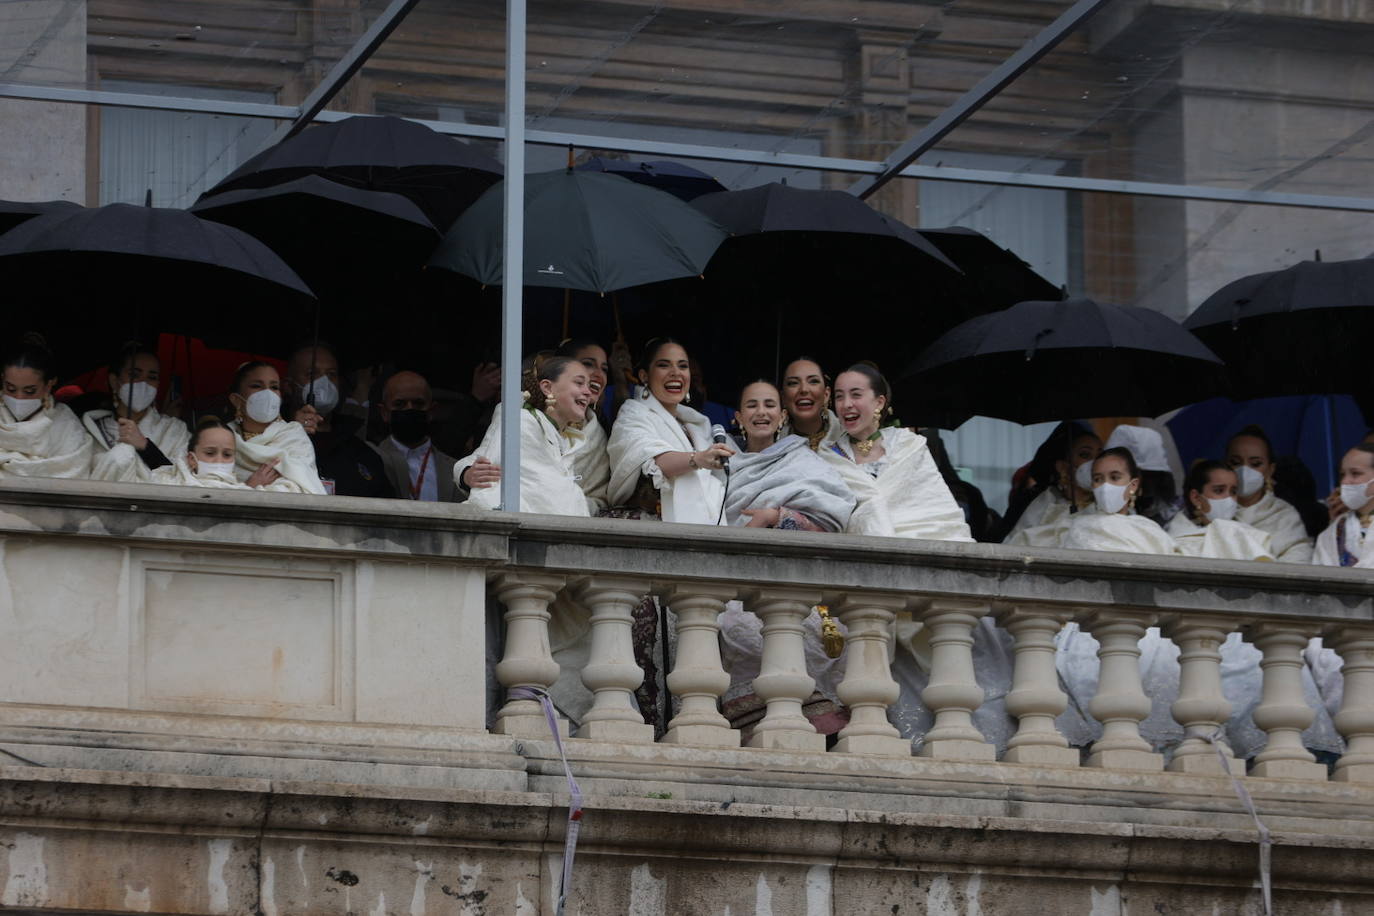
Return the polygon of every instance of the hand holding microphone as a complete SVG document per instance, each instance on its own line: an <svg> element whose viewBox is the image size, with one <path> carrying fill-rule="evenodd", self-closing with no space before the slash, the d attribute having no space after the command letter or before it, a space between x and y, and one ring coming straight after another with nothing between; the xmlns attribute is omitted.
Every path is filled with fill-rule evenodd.
<svg viewBox="0 0 1374 916"><path fill-rule="evenodd" d="M714 445L708 453L717 455L719 467L728 474L729 472L728 456L734 453L734 449L729 446L729 438L722 424L714 424L711 429L712 438Z"/></svg>

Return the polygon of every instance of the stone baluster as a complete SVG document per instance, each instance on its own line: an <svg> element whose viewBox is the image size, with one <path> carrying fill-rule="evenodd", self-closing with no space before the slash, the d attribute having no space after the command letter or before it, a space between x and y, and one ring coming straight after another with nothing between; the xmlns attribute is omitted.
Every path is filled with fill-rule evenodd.
<svg viewBox="0 0 1374 916"><path fill-rule="evenodd" d="M733 729L718 708L718 700L730 685L730 676L723 670L719 640L719 616L736 594L734 587L706 585L678 586L660 597L671 606L677 620L676 663L667 678L668 689L680 700L679 712L670 722L661 743L721 747L739 747L741 733Z"/></svg>
<svg viewBox="0 0 1374 916"><path fill-rule="evenodd" d="M934 712L934 724L925 736L918 754L925 757L962 760L995 760L995 749L973 725L972 714L984 700L983 690L978 686L972 660L973 629L990 609L986 603L966 600L934 599L918 618L931 631L932 665L928 686L922 691L922 699Z"/></svg>
<svg viewBox="0 0 1374 916"><path fill-rule="evenodd" d="M632 611L651 587L647 581L594 577L580 582L575 591L576 598L591 608L591 644L588 662L581 672L582 682L594 695L592 708L584 715L577 737L627 743L653 743L654 727L646 723L633 698L633 693L643 680L643 671L635 661L632 637Z"/></svg>
<svg viewBox="0 0 1374 916"><path fill-rule="evenodd" d="M890 650L894 615L908 605L908 599L898 596L852 595L838 602L837 615L847 628L844 677L837 690L840 699L851 711L850 721L839 733L839 739L833 750L837 752L881 756L910 757L911 745L887 719L887 708L899 697L899 687L891 675Z"/></svg>
<svg viewBox="0 0 1374 916"><path fill-rule="evenodd" d="M825 751L825 737L817 732L802 712L802 706L814 690L814 679L807 673L804 652L804 622L820 599L819 592L792 589L767 589L753 594L745 606L762 619L763 646L760 673L754 682L755 693L767 703L765 717L756 725L749 743L750 747L807 751Z"/></svg>
<svg viewBox="0 0 1374 916"><path fill-rule="evenodd" d="M1254 722L1269 735L1266 746L1256 757L1250 773L1255 776L1319 780L1327 780L1327 767L1315 762L1315 757L1303 746L1302 733L1315 719L1315 711L1306 703L1301 675L1304 667L1302 652L1309 640L1309 635L1303 628L1279 623L1261 623L1249 628L1248 637L1263 654L1261 665L1263 680L1261 699L1253 714Z"/></svg>
<svg viewBox="0 0 1374 916"><path fill-rule="evenodd" d="M1334 718L1334 723L1347 742L1346 752L1335 765L1333 780L1344 782L1374 783L1374 629L1350 627L1337 629L1331 642L1332 648L1343 660L1342 673L1344 684L1341 708Z"/></svg>
<svg viewBox="0 0 1374 916"><path fill-rule="evenodd" d="M497 680L508 690L515 687L534 687L547 690L557 679L561 670L551 655L548 627L550 603L565 581L559 576L528 573L504 573L494 581L494 591L506 610L504 617L506 628L504 656L496 667ZM524 699L509 699L499 712L494 730L498 734L549 738L549 726L539 701ZM557 721L561 734L567 734L567 720L559 717Z"/></svg>
<svg viewBox="0 0 1374 916"><path fill-rule="evenodd" d="M1003 759L1008 762L1043 765L1079 766L1080 755L1057 730L1055 720L1067 707L1067 696L1060 688L1055 662L1056 636L1071 615L1067 612L1032 606L1014 606L996 611L999 624L1013 634L1015 655L1012 689L1006 697L1006 709L1019 720L1018 731L1009 741Z"/></svg>
<svg viewBox="0 0 1374 916"><path fill-rule="evenodd" d="M1222 694L1220 672L1220 647L1235 624L1225 618L1188 615L1173 618L1161 626L1163 634L1175 642L1180 651L1179 698L1171 707L1173 718L1184 728L1184 739L1175 750L1167 770L1190 773L1227 773L1245 775L1244 763L1237 763L1228 742L1217 736L1215 746L1207 738L1217 734L1230 717L1232 707ZM1225 767L1217 756L1218 749L1226 760Z"/></svg>
<svg viewBox="0 0 1374 916"><path fill-rule="evenodd" d="M1088 766L1132 770L1163 770L1163 755L1153 753L1150 745L1140 736L1139 725L1150 713L1152 703L1143 691L1139 664L1141 653L1138 645L1151 621L1151 615L1133 612L1099 611L1082 620L1080 625L1099 642L1098 656L1100 661L1098 688L1088 707L1089 713L1103 724L1103 735L1092 745Z"/></svg>

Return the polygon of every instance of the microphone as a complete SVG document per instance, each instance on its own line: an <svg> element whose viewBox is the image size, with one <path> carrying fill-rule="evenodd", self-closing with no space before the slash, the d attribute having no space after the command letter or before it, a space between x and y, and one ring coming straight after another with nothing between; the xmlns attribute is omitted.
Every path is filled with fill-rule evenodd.
<svg viewBox="0 0 1374 916"><path fill-rule="evenodd" d="M724 428L721 424L714 424L711 429L712 439L714 444L726 444L730 441ZM721 469L728 474L729 472L728 458L721 457Z"/></svg>

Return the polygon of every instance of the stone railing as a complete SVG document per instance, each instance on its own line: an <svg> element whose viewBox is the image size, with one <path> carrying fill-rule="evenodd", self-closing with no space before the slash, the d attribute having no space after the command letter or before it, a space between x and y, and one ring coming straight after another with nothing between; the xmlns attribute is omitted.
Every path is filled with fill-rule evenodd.
<svg viewBox="0 0 1374 916"><path fill-rule="evenodd" d="M910 843L894 824L938 831L1003 830L1032 842L1034 852L968 846L959 864L1013 895L1021 878L994 872L1009 854L1033 874L1074 874L1124 889L1148 867L1108 851L1114 836L1180 848L1167 868L1187 870L1192 842L1231 844L1204 865L1209 907L1252 895L1254 824L1223 771L1236 774L1293 858L1276 857L1275 881L1321 881L1328 897L1371 892L1350 857L1374 841L1374 581L1361 571L593 520L483 513L456 506L69 482L7 481L0 493L0 785L0 837L119 814L130 791L267 792L261 821L239 825L260 866L275 830L303 831L302 810L318 811L320 830L418 837L430 828L351 822L328 787L347 783L349 798L404 798L489 812L557 808L567 789L545 715L534 700L506 699L486 729L487 660L503 687L550 687L561 673L549 650L550 606L562 591L590 610L590 650L579 677L594 697L566 751L604 831L578 867L620 889L617 855L685 855L734 875L731 846L694 839L702 818L752 817L752 847L808 888L812 869L884 857L867 843ZM660 741L633 705L642 674L634 661L630 610L651 592L676 614L676 660L667 683L681 704ZM717 705L730 679L721 664L717 618L734 598L762 620L763 650L755 691L768 707L745 748ZM814 686L804 664L802 620L823 602L849 630L839 695L852 715L830 750L801 712ZM1262 695L1252 717L1269 738L1249 769L1212 737L1232 712L1221 691L1220 644L1238 631L1262 653ZM1055 634L1071 620L1100 642L1100 684L1087 708L1103 731L1085 755L1055 729L1066 700L1055 671ZM1303 696L1301 651L1317 635L1344 660L1344 694L1334 722L1348 744L1329 777L1300 739L1315 713ZM906 614L930 632L930 681L921 696L934 718L916 749L887 720L898 690L888 666L892 621ZM1180 647L1179 697L1171 709L1185 736L1167 763L1139 734L1151 704L1141 685L1138 640L1155 624ZM972 719L984 695L971 653L975 631L989 620L1012 636L1015 665L1005 707L1020 723L1000 759ZM493 874L505 866L475 848L523 842L545 902L558 870L537 864L541 846L562 847L558 815L531 832L449 825L446 841ZM320 902L303 863L298 886L278 858L271 889L259 869L245 895L279 894L278 912L302 912ZM140 909L18 884L0 906L39 902L105 913ZM820 798L844 822L874 822L817 859L791 833L825 834ZM236 912L172 893L155 911ZM175 829L206 834L220 797ZM516 910L522 886L512 877L489 912ZM290 793L293 827L278 824L269 798ZM503 649L488 630L489 608L505 615ZM591 912L619 912L650 883ZM298 852L325 872L328 857L308 843ZM1035 846L1036 830L1061 839ZM824 911L872 912L861 904Z"/></svg>

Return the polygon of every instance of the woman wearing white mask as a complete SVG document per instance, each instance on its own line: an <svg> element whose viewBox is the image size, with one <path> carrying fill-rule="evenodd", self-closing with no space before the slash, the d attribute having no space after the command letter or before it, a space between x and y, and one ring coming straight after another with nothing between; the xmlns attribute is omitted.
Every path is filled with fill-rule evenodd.
<svg viewBox="0 0 1374 916"><path fill-rule="evenodd" d="M109 367L108 381L114 404L114 410L96 408L86 412L81 418L94 443L95 459L91 475L93 479L114 481L147 482L154 469L171 464L173 458L185 452L190 434L184 422L177 418L163 415L155 405L161 369L156 355L133 347L124 349Z"/></svg>
<svg viewBox="0 0 1374 916"><path fill-rule="evenodd" d="M259 466L245 482L240 482L236 475L236 439L233 431L216 416L207 416L200 421L195 432L188 439L187 450L177 461L157 468L150 473L150 481L157 484L232 489L259 489L276 492L302 492L301 488L274 470L277 459L270 459Z"/></svg>
<svg viewBox="0 0 1374 916"><path fill-rule="evenodd" d="M1128 552L1142 554L1176 554L1177 548L1172 538L1157 523L1135 513L1134 506L1141 490L1141 473L1129 448L1113 447L1103 451L1092 463L1092 485L1097 511L1092 513L1077 513L1071 521L1062 546L1073 549Z"/></svg>
<svg viewBox="0 0 1374 916"><path fill-rule="evenodd" d="M1314 546L1297 509L1274 493L1273 478L1275 467L1272 445L1262 429L1252 424L1233 436L1227 446L1226 462L1237 471L1238 482L1236 519L1270 534L1272 551L1276 560L1291 563L1311 563Z"/></svg>
<svg viewBox="0 0 1374 916"><path fill-rule="evenodd" d="M11 476L36 477L87 478L92 460L92 442L74 413L67 406L53 402L54 359L38 337L29 337L22 347L3 360L3 384L0 388L0 478Z"/></svg>
<svg viewBox="0 0 1374 916"><path fill-rule="evenodd" d="M1313 563L1321 565L1374 569L1374 536L1371 532L1371 521L1374 517L1374 445L1362 443L1350 449L1341 460L1339 499L1344 509L1317 538Z"/></svg>
<svg viewBox="0 0 1374 916"><path fill-rule="evenodd" d="M247 482L261 466L267 465L270 471L268 483L276 482L273 473L287 479L306 493L324 496L326 492L316 468L314 446L300 423L281 419L280 378L276 368L267 362L253 361L239 366L230 389L229 400L237 415L230 425L236 440L235 458L239 480Z"/></svg>
<svg viewBox="0 0 1374 916"><path fill-rule="evenodd" d="M1222 462L1208 460L1195 463L1184 482L1185 508L1171 519L1166 529L1183 555L1219 559L1273 561L1269 534L1235 519L1237 508L1237 473Z"/></svg>
<svg viewBox="0 0 1374 916"><path fill-rule="evenodd" d="M1077 513L1095 511L1092 482L1092 463L1102 449L1102 443L1098 436L1085 427L1076 423L1060 425L1038 451L1031 467L1031 472L1043 488L1025 507L1002 542L1011 545L1042 547L1061 547L1071 519Z"/></svg>

